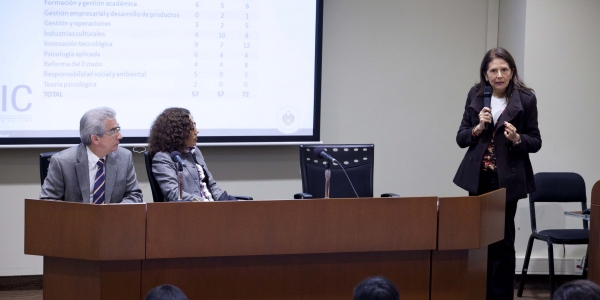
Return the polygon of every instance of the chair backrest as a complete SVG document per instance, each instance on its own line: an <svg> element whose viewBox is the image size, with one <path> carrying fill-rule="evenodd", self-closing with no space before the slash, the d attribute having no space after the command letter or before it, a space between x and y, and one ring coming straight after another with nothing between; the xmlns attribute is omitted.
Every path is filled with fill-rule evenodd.
<svg viewBox="0 0 600 300"><path fill-rule="evenodd" d="M326 152L341 163L346 171L356 191L360 197L373 197L374 152L374 144L325 144L323 145L300 145L300 163L302 179L303 193L307 193L312 194L314 198L324 198L326 161L315 156L313 152L315 148L320 147L325 148ZM356 196L346 176L338 164L331 165L330 198L355 198Z"/></svg>
<svg viewBox="0 0 600 300"><path fill-rule="evenodd" d="M152 161L150 156L148 152L144 152L145 164L147 174L151 189L153 197L153 201L156 202L164 202L164 195L163 195L159 185L154 176L152 170Z"/></svg>
<svg viewBox="0 0 600 300"><path fill-rule="evenodd" d="M529 194L529 200L530 212L532 231L537 233L535 209L535 203L542 202L580 202L583 211L587 208L587 203L585 183L583 177L577 173L567 172L541 172L534 175L536 187L536 191ZM588 223L584 219L583 224L584 229L588 229Z"/></svg>
<svg viewBox="0 0 600 300"><path fill-rule="evenodd" d="M58 152L46 152L40 154L40 176L41 184L42 186L47 176L51 157Z"/></svg>

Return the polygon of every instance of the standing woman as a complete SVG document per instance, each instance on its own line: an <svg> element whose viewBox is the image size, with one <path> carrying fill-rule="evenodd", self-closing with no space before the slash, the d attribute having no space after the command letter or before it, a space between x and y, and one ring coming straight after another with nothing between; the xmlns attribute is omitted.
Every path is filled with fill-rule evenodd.
<svg viewBox="0 0 600 300"><path fill-rule="evenodd" d="M513 299L515 267L515 227L514 220L518 200L527 197L528 193L535 191L535 184L529 154L537 152L542 144L538 123L537 101L533 90L525 85L519 77L514 59L508 51L500 47L489 50L485 55L480 65L480 82L471 88L468 94L462 120L456 138L459 147L468 149L455 175L454 183L468 191L470 195L480 195L501 188L506 188L505 239L488 246L487 299ZM484 107L483 95L485 86L492 86L491 108Z"/></svg>
<svg viewBox="0 0 600 300"><path fill-rule="evenodd" d="M171 158L171 152L178 151L185 163L182 184L182 201L209 201L236 200L236 198L229 195L219 187L209 171L200 150L196 147L198 130L189 110L182 108L167 108L156 119L151 127L148 141L149 147L149 153L152 158L152 170L166 201L178 200L179 189L176 164Z"/></svg>

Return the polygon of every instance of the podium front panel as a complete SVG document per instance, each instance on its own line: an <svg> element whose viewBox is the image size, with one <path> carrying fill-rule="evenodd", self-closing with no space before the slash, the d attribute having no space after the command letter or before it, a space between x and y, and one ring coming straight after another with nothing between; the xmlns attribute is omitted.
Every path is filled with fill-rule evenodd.
<svg viewBox="0 0 600 300"><path fill-rule="evenodd" d="M141 260L129 261L98 261L71 259L50 257L44 257L43 291L45 300L85 299L90 300L122 300L126 299L137 300L143 296L140 294L141 278Z"/></svg>
<svg viewBox="0 0 600 300"><path fill-rule="evenodd" d="M402 289L403 299L429 299L430 285L431 251L436 247L437 217L437 197L405 198L314 199L308 200L252 201L192 203L149 203L147 221L147 259L142 262L142 294L157 285L168 283L176 284L192 299L352 299L352 289L365 278L380 275L388 277Z"/></svg>
<svg viewBox="0 0 600 300"><path fill-rule="evenodd" d="M39 200L25 199L25 254L78 259L95 260L137 260L145 258L145 240L146 204L121 204L99 205L49 200Z"/></svg>
<svg viewBox="0 0 600 300"><path fill-rule="evenodd" d="M147 220L147 242L146 255L148 259L165 258L270 255L353 252L428 250L436 248L437 214L437 197L416 197L412 198L374 198L253 201L171 203L148 203Z"/></svg>
<svg viewBox="0 0 600 300"><path fill-rule="evenodd" d="M432 252L431 287L431 300L476 300L485 299L486 293L487 267L487 255L488 245L503 239L504 233L505 197L505 189L500 189L480 196L450 197L440 197L439 213L438 248Z"/></svg>
<svg viewBox="0 0 600 300"><path fill-rule="evenodd" d="M438 250L478 249L500 240L504 238L504 219L506 198L505 193L505 189L500 189L480 196L448 197L439 197L439 215Z"/></svg>
<svg viewBox="0 0 600 300"><path fill-rule="evenodd" d="M277 300L281 299L292 300L308 299L315 300L343 300L352 299L353 289L357 284L366 278L379 275L385 276L395 283L401 292L402 299L423 300L429 299L430 271L430 251L411 251L319 254L250 256L195 258L159 259L144 260L142 268L142 295L146 294L149 290L158 285L168 283L176 285L184 291L189 299L222 299L237 300L248 299Z"/></svg>

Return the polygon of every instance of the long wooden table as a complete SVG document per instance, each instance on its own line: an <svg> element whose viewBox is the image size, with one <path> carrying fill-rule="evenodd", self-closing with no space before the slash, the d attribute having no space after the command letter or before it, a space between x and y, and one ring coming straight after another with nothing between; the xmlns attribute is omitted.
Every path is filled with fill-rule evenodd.
<svg viewBox="0 0 600 300"><path fill-rule="evenodd" d="M437 220L437 197L397 198L330 199L234 202L226 203L181 203L177 206L170 203L148 203L146 260L142 262L142 292L156 285L169 282L182 288L191 299L351 299L353 287L366 277L382 274L397 283L406 299L429 299L430 252L436 248Z"/></svg>
<svg viewBox="0 0 600 300"><path fill-rule="evenodd" d="M44 299L142 299L153 286L168 283L180 286L190 299L351 299L353 287L366 277L380 275L388 277L398 286L403 299L483 299L485 294L485 260L488 244L502 238L505 192L501 190L477 197L429 197L329 199L192 203L156 203L125 205L97 205L25 199L25 254L44 255Z"/></svg>

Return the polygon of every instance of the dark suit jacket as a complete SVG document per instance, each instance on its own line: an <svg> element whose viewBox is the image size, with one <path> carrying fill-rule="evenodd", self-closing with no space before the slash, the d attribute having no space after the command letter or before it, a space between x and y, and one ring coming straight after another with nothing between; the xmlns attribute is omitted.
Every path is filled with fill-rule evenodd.
<svg viewBox="0 0 600 300"><path fill-rule="evenodd" d="M87 151L85 145L81 144L80 145L66 149L52 156L49 167L47 176L42 187L40 197L42 199L52 199L76 202L90 203L90 186L89 169ZM119 147L118 150L107 155L105 166L105 203L142 203L142 193L138 186L138 182L132 160L132 155L129 150Z"/></svg>
<svg viewBox="0 0 600 300"><path fill-rule="evenodd" d="M469 147L462 161L454 178L454 183L460 187L474 194L478 192L479 175L482 168L482 157L493 135L497 169L500 187L506 188L507 201L514 201L527 197L527 193L535 191L535 185L531 163L529 157L529 153L535 153L540 149L542 144L540 132L538 126L537 98L532 92L523 90L514 90L510 97L509 102L503 114L499 118L497 126L490 125L488 130L484 130L478 137L472 140L471 129L479 123L478 113L483 109L483 96L476 96L476 89L472 88L468 94L462 121L456 136L457 144L462 148ZM515 126L521 138L521 144L516 146L504 136L504 121L508 122Z"/></svg>

